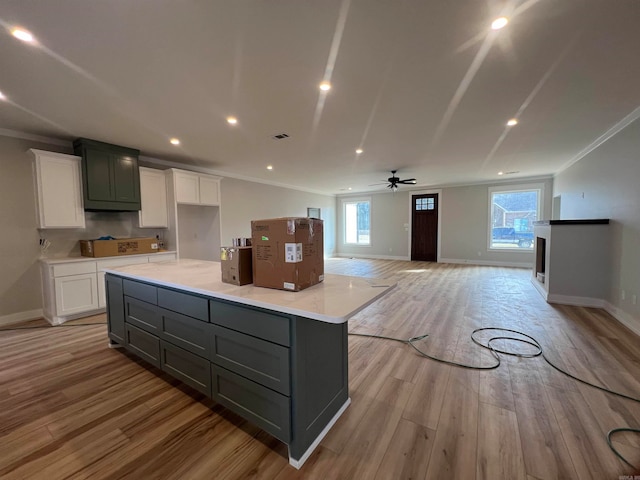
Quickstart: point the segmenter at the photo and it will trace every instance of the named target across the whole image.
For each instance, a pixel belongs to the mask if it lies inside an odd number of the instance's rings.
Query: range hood
[[[82,157],[82,170],[84,201],[84,211],[137,211],[141,210],[139,172],[138,165],[139,150],[134,149],[83,138],[79,138],[73,142],[75,155]]]

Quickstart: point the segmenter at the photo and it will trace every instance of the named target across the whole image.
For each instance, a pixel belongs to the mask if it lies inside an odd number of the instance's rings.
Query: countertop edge
[[[353,316],[377,300],[386,293],[398,286],[396,282],[383,285],[371,285],[371,288],[380,288],[380,293],[376,295],[355,309],[339,317],[330,316],[307,310],[278,305],[244,297],[239,297],[232,295],[209,290],[201,289],[167,281],[156,279],[109,268],[104,268],[103,271],[118,276],[140,281],[147,282],[161,286],[198,294],[213,298],[235,302],[244,305],[267,309],[272,311],[299,316],[328,323],[339,324],[347,322]],[[333,274],[325,274],[325,281],[332,276],[341,276]],[[286,292],[294,295],[299,292]],[[367,280],[363,277],[353,277],[365,280]]]
[[[127,255],[122,255],[102,257],[88,257],[80,256],[58,257],[40,257],[38,261],[45,264],[52,265],[62,263],[73,263],[80,262],[99,261],[132,258],[155,255],[170,254],[177,254],[177,251],[162,251],[147,253]]]

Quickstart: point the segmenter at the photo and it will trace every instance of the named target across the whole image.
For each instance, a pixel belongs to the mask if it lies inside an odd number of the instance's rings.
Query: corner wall
[[[607,252],[612,269],[609,293],[606,299],[608,311],[640,335],[640,120],[636,121],[580,160],[557,175],[554,180],[554,197],[560,197],[560,219],[610,218],[612,251]],[[637,303],[632,303],[635,294]],[[625,299],[621,299],[623,290]]]

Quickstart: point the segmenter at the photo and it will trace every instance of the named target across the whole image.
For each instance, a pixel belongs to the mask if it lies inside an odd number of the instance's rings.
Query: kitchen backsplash
[[[137,237],[154,237],[159,236],[162,241],[167,229],[160,229],[138,228],[138,212],[85,212],[86,229],[54,229],[40,230],[40,238],[48,240],[50,244],[45,254],[48,257],[80,256],[79,240],[94,239],[109,235],[116,238]]]

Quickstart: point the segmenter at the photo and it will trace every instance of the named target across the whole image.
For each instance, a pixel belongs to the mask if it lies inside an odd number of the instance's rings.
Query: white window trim
[[[508,185],[492,186],[488,188],[487,240],[487,250],[491,252],[505,252],[523,254],[531,254],[534,249],[496,248],[491,248],[492,234],[492,199],[493,193],[518,192],[525,191],[538,190],[539,194],[539,198],[537,215],[537,219],[541,220],[544,209],[544,183],[532,183],[528,184],[512,184]]]
[[[372,223],[372,204],[371,197],[346,197],[342,199],[342,237],[341,241],[343,246],[362,248],[371,248],[373,244],[372,241],[372,230],[373,232]],[[346,217],[345,204],[350,203],[357,203],[360,202],[369,202],[369,244],[355,243],[348,243],[346,240]]]

